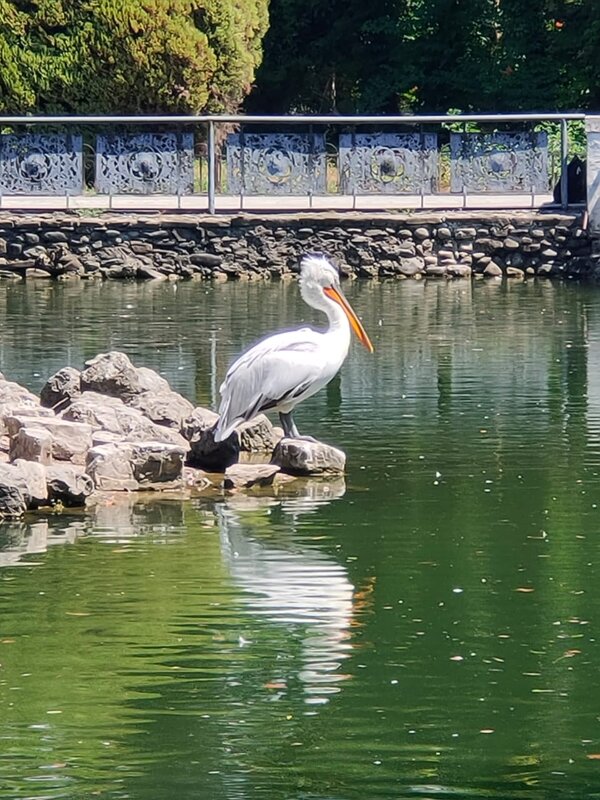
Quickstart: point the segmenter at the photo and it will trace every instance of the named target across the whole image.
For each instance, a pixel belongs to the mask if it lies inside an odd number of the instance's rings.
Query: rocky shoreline
[[[323,443],[283,438],[283,432],[262,415],[240,425],[225,442],[215,443],[211,432],[218,415],[208,409],[196,406],[172,389],[166,380],[151,369],[134,366],[125,354],[115,351],[98,355],[86,363],[82,371],[67,366],[48,378],[38,397],[0,374],[0,518],[14,518],[38,509],[75,508],[97,503],[99,494],[115,492],[177,492],[187,494],[214,494],[284,484],[302,476],[328,476],[344,474],[345,454]]]
[[[61,212],[41,214],[0,213],[0,279],[28,279],[161,280],[265,280],[290,277],[297,271],[300,254],[310,251],[324,251],[334,260],[344,277],[415,279],[447,279],[476,277],[524,279],[535,277],[600,278],[600,256],[594,250],[583,213],[545,213],[541,211],[458,211],[439,213],[421,212],[409,213],[321,212],[290,214],[249,214],[229,215],[105,213],[95,217]]]

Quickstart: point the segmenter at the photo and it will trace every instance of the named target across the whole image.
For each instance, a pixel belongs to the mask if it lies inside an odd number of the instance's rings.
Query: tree
[[[135,0],[0,0],[0,110],[6,113],[196,113],[204,111],[235,111],[250,87],[261,56],[261,43],[267,24],[267,0]]]
[[[505,111],[593,107],[600,97],[595,74],[600,58],[600,4],[595,0],[446,0],[294,0],[270,0],[271,25],[265,39],[265,57],[257,75],[257,86],[246,102],[251,111],[280,112],[292,110],[382,113],[465,111]]]

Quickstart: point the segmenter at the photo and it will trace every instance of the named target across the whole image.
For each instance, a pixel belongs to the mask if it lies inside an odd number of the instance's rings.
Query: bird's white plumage
[[[229,369],[220,389],[222,399],[219,410],[220,418],[214,432],[215,441],[225,440],[241,421],[251,419],[262,411],[272,409],[288,414],[300,402],[323,388],[338,372],[348,352],[350,341],[350,326],[346,314],[340,306],[324,294],[324,287],[332,286],[339,289],[339,276],[333,266],[323,257],[307,256],[302,260],[300,284],[302,297],[308,304],[325,312],[329,319],[329,329],[323,332],[306,327],[273,335],[261,340],[238,358]]]

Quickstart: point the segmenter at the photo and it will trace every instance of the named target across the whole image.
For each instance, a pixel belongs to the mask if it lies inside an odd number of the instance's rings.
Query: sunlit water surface
[[[340,380],[298,410],[299,429],[342,447],[349,457],[346,481],[298,482],[281,494],[135,503],[133,497],[101,504],[93,513],[48,516],[0,526],[0,795],[3,799],[130,798],[137,800],[329,800],[395,798],[600,798],[600,295],[597,289],[547,283],[419,282],[348,284],[347,293],[376,344],[372,357],[356,343]],[[124,349],[136,363],[159,369],[176,389],[200,404],[214,405],[219,380],[232,356],[263,332],[315,319],[292,284],[182,285],[64,284],[0,285],[0,370],[36,391],[51,372],[109,349]]]

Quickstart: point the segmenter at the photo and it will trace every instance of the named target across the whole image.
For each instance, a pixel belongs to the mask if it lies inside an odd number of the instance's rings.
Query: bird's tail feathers
[[[226,400],[219,409],[220,415],[213,429],[213,438],[215,442],[220,442],[226,440],[231,434],[240,420],[238,419],[229,419],[229,413],[230,403]]]

